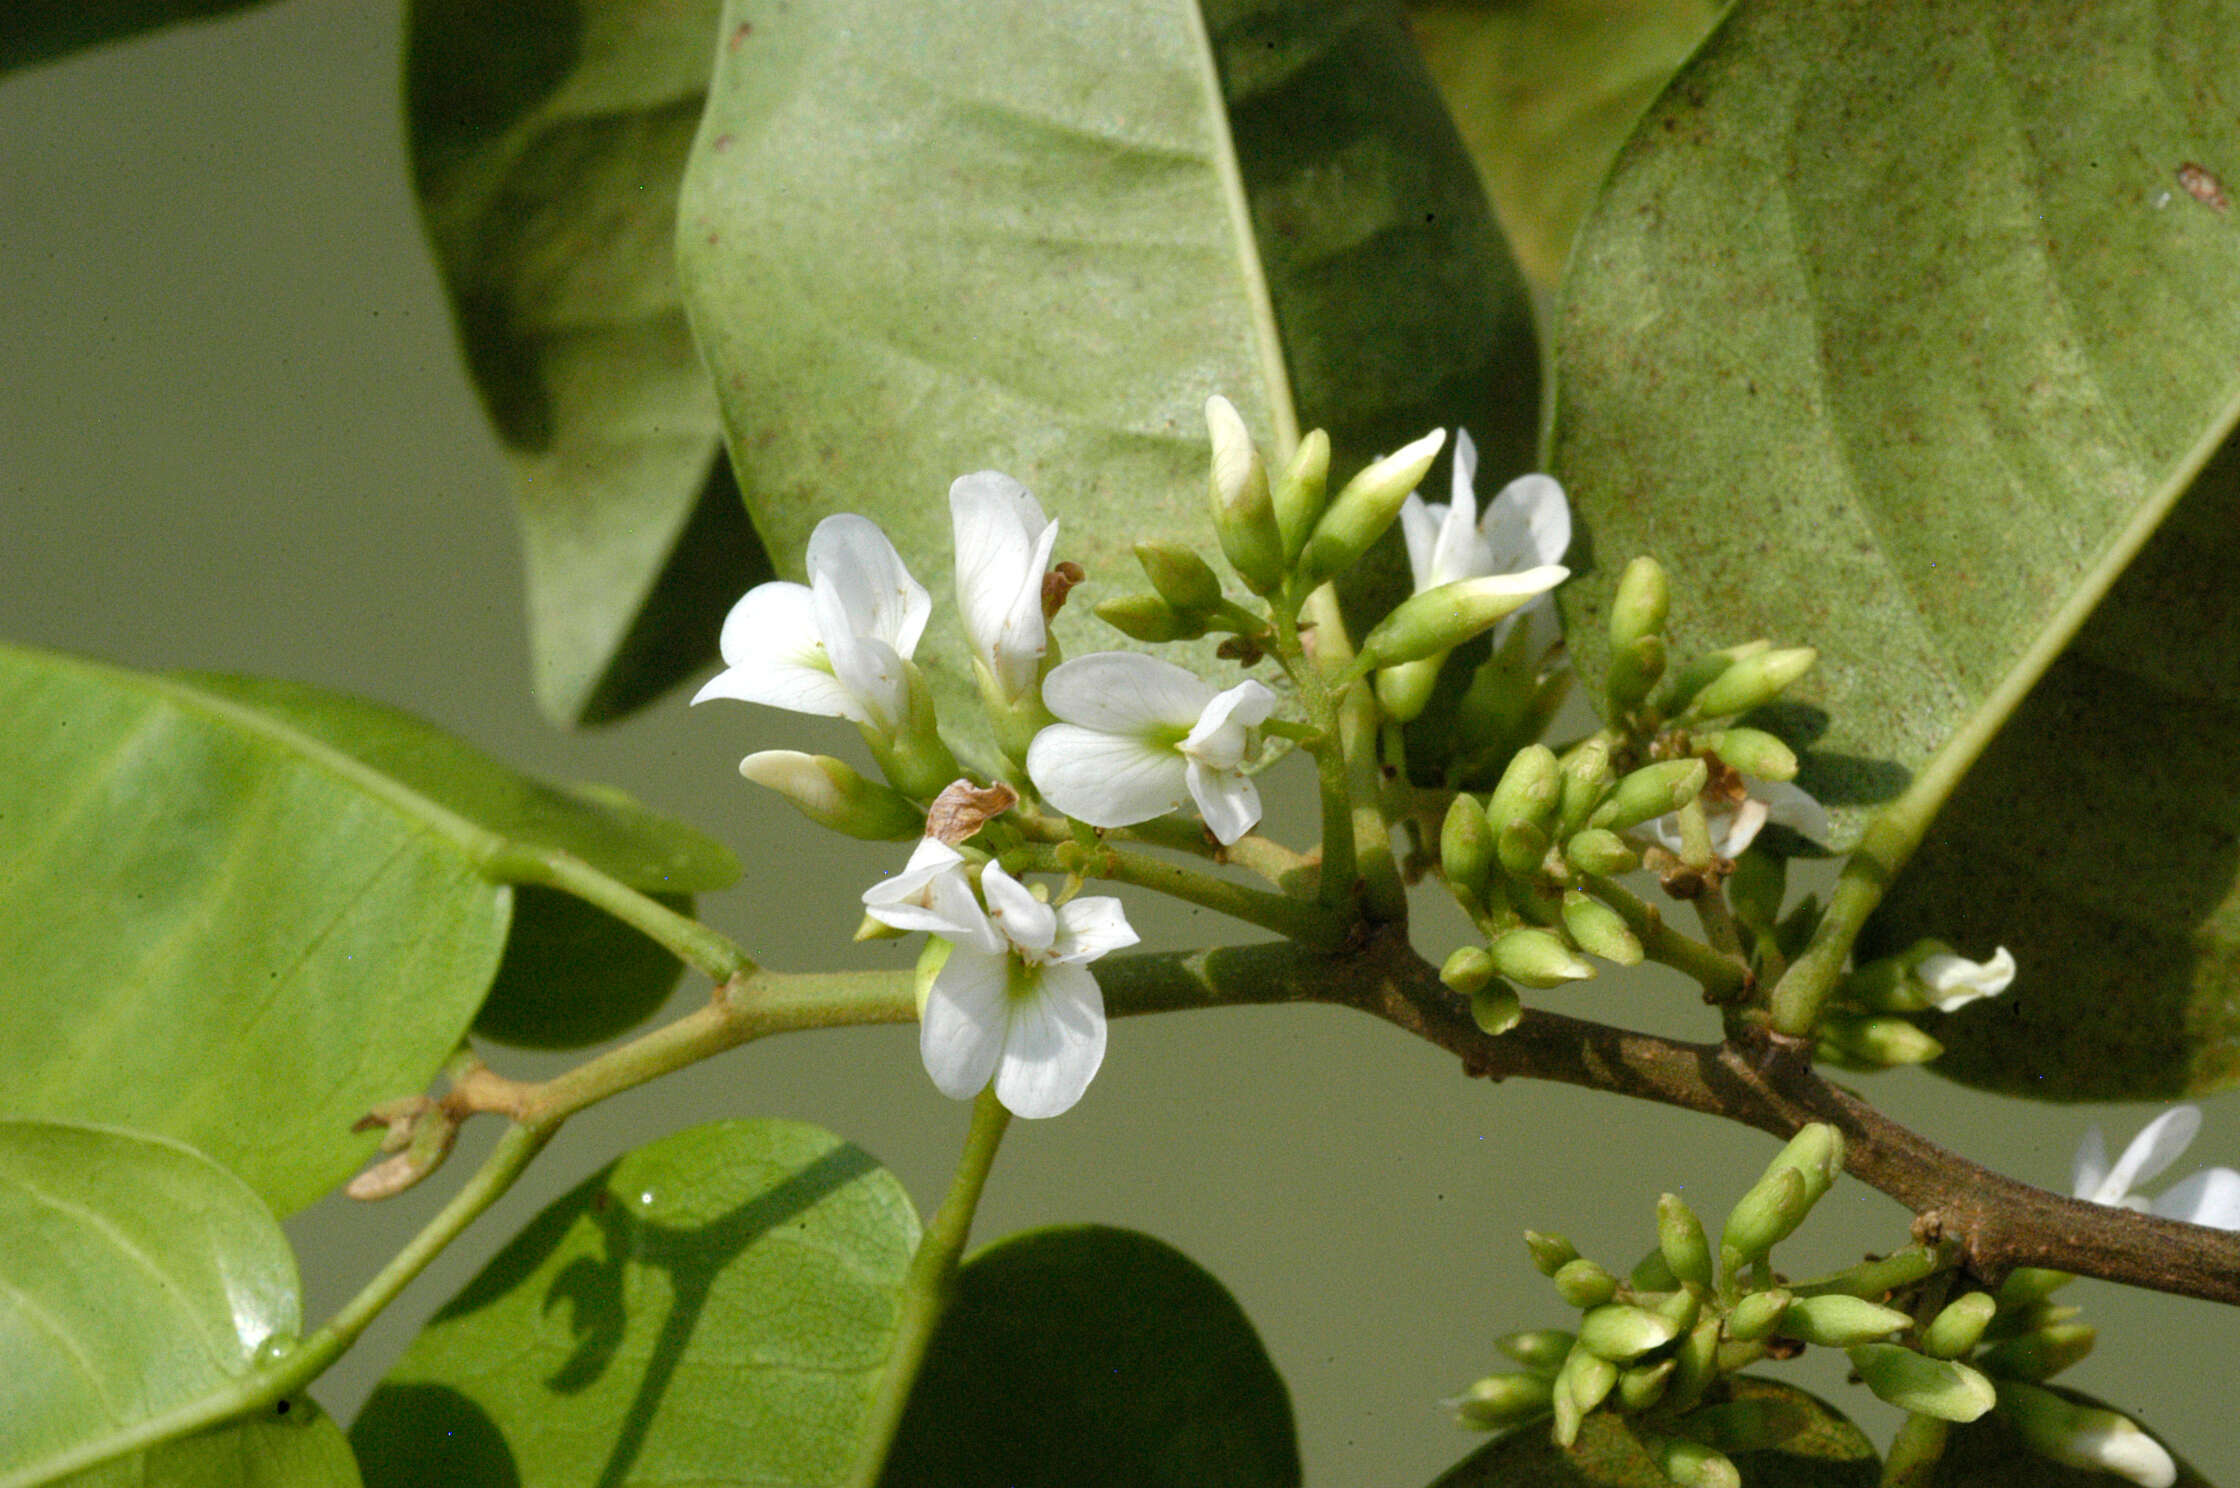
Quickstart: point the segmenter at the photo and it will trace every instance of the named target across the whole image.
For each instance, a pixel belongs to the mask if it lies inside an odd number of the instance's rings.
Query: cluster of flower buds
[[[1855,1376],[1880,1398],[1914,1415],[1963,1424],[1997,1410],[2024,1442],[2056,1461],[2121,1473],[2135,1483],[2166,1488],[2175,1472],[2161,1447],[2120,1415],[2049,1391],[2042,1383],[2089,1352],[2094,1331],[2047,1297],[2072,1277],[2048,1271],[2014,1271],[1996,1292],[1954,1287],[1949,1255],[1920,1245],[1808,1282],[1790,1283],[1772,1268],[1772,1251],[1798,1228],[1841,1171],[1844,1145],[1834,1127],[1804,1126],[1731,1209],[1715,1243],[1688,1205],[1669,1193],[1657,1203],[1656,1246],[1622,1279],[1556,1235],[1527,1233],[1531,1258],[1565,1303],[1581,1312],[1575,1327],[1510,1334],[1496,1345],[1520,1368],[1482,1378],[1451,1403],[1463,1426],[1500,1432],[1548,1420],[1557,1445],[1573,1446],[1586,1416],[1600,1410],[1618,1418],[1672,1482],[1684,1488],[1733,1488],[1742,1481],[1730,1454],[1777,1447],[1810,1425],[1812,1418],[1782,1396],[1736,1388],[1740,1371],[1817,1346],[1845,1349]]]
[[[1960,956],[1942,941],[1922,940],[1904,952],[1854,969],[1836,989],[1815,1028],[1818,1059],[1846,1068],[1867,1071],[1928,1062],[1943,1053],[1941,1043],[1912,1020],[1923,1011],[1953,1012],[1979,999],[1999,995],[2011,985],[2017,968],[2013,956],[2000,946],[1989,960],[1977,963]]]

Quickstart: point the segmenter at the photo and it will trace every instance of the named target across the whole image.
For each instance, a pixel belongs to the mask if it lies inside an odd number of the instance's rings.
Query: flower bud
[[[1374,686],[1379,707],[1388,719],[1397,723],[1409,723],[1422,715],[1432,696],[1448,653],[1441,653],[1377,670],[1374,676]]]
[[[907,712],[891,736],[866,726],[860,730],[887,780],[907,798],[932,799],[961,774],[955,758],[940,735],[933,696],[922,671],[906,658],[902,663],[907,685]]]
[[[1419,485],[1445,441],[1445,430],[1436,430],[1359,471],[1328,504],[1302,549],[1298,567],[1302,588],[1311,588],[1349,569],[1390,526],[1406,497]]]
[[[1531,744],[1518,751],[1511,759],[1487,803],[1487,818],[1497,832],[1510,821],[1522,821],[1544,826],[1550,821],[1559,800],[1563,779],[1555,754],[1542,744]]]
[[[1786,783],[1794,778],[1799,768],[1797,757],[1787,744],[1772,734],[1757,729],[1734,727],[1695,736],[1694,742],[1699,753],[1711,753],[1746,777]]]
[[[1754,1396],[1702,1407],[1674,1423],[1689,1439],[1727,1453],[1753,1452],[1781,1446],[1815,1425],[1813,1414],[1798,1401],[1777,1396]]]
[[[2118,1476],[2144,1488],[2170,1488],[2177,1480],[2177,1466],[2169,1452],[2128,1418],[2109,1410],[2073,1402],[2049,1390],[2011,1382],[1998,1390],[1998,1412],[2025,1444],[2044,1457],[2064,1465]]]
[[[1262,457],[1234,406],[1226,398],[1214,394],[1204,407],[1212,448],[1209,491],[1215,531],[1225,556],[1244,583],[1257,594],[1270,594],[1282,583],[1287,566]]]
[[[868,840],[906,840],[923,834],[925,816],[890,786],[868,779],[837,758],[774,749],[750,755],[741,761],[740,772],[748,780],[776,792],[814,822],[844,834]]]
[[[1546,1378],[1552,1378],[1577,1341],[1574,1334],[1560,1329],[1543,1329],[1509,1334],[1495,1341],[1497,1349],[1532,1372]]]
[[[1817,1203],[1843,1169],[1844,1147],[1842,1136],[1836,1128],[1826,1123],[1814,1122],[1801,1127],[1769,1165],[1769,1170],[1786,1167],[1796,1169],[1805,1179],[1810,1202]]]
[[[1624,777],[1588,818],[1591,826],[1621,833],[1684,806],[1699,795],[1708,779],[1708,767],[1700,758],[1659,762],[1645,766]]]
[[[1700,691],[1740,660],[1769,650],[1771,642],[1761,639],[1698,656],[1670,677],[1658,701],[1659,711],[1670,718],[1686,709]]]
[[[1682,1283],[1707,1289],[1714,1282],[1712,1257],[1704,1228],[1689,1206],[1677,1196],[1669,1193],[1660,1196],[1657,1207],[1658,1247],[1674,1277]]]
[[[1667,667],[1667,643],[1661,635],[1640,636],[1624,647],[1614,647],[1608,658],[1605,676],[1605,700],[1608,718],[1624,720],[1634,715],[1642,706]]]
[[[1925,1063],[1940,1057],[1944,1047],[1939,1041],[1902,1017],[1845,1014],[1827,1013],[1816,1028],[1817,1058],[1852,1070],[1869,1071]]]
[[[1786,1289],[1774,1288],[1767,1291],[1752,1293],[1741,1298],[1727,1314],[1723,1331],[1725,1338],[1740,1342],[1754,1342],[1769,1336],[1780,1323],[1793,1298]]]
[[[1502,1430],[1547,1413],[1551,1406],[1551,1382],[1547,1377],[1531,1374],[1506,1373],[1488,1376],[1473,1383],[1461,1396],[1450,1402],[1459,1424],[1471,1429]]]
[[[1518,993],[1505,982],[1493,981],[1469,994],[1473,1021],[1480,1030],[1490,1036],[1498,1036],[1510,1030],[1520,1021],[1523,1009]]]
[[[1630,562],[1620,576],[1613,598],[1608,621],[1608,634],[1612,651],[1623,650],[1643,638],[1664,635],[1670,603],[1670,587],[1664,568],[1652,557],[1638,556]]]
[[[1464,946],[1451,953],[1446,959],[1439,972],[1440,981],[1451,990],[1465,996],[1473,995],[1493,981],[1495,973],[1490,956],[1481,946]]]
[[[1296,561],[1324,510],[1331,441],[1324,430],[1313,429],[1302,438],[1290,462],[1273,489],[1272,498],[1287,562]]]
[[[2074,1274],[2046,1268],[2020,1267],[2008,1273],[1998,1290],[1997,1299],[2002,1310],[2022,1307],[2042,1300],[2077,1279]]]
[[[1712,718],[1743,714],[1774,701],[1788,687],[1805,674],[1817,660],[1817,650],[1809,647],[1769,649],[1736,661],[1697,691],[1687,710],[1694,717]]]
[[[1677,1336],[1680,1330],[1652,1311],[1635,1305],[1609,1303],[1588,1309],[1580,1321],[1579,1345],[1601,1358],[1617,1363],[1627,1363],[1650,1351],[1661,1347]]]
[[[1911,1322],[1909,1315],[1864,1299],[1836,1293],[1798,1298],[1785,1310],[1777,1330],[1780,1334],[1811,1344],[1834,1347],[1849,1347],[1886,1339],[1906,1328]]]
[[[1599,1405],[1617,1384],[1618,1371],[1615,1365],[1581,1348],[1575,1348],[1567,1358],[1552,1385],[1552,1401],[1555,1411],[1554,1435],[1558,1443],[1568,1448],[1575,1443],[1581,1419]]]
[[[1984,1348],[1976,1361],[1982,1368],[2004,1380],[2041,1381],[2052,1377],[2087,1357],[2096,1342],[2096,1330],[2092,1325],[2069,1322],[2054,1322]]]
[[[1644,958],[1643,948],[1617,911],[1580,891],[1570,890],[1563,895],[1562,918],[1567,934],[1583,951],[1622,966],[1638,965]]]
[[[1483,576],[1454,581],[1414,595],[1400,603],[1364,637],[1359,652],[1379,667],[1387,668],[1443,654],[1491,629],[1495,624],[1569,577],[1569,570],[1559,565],[1544,565],[1516,573]]]
[[[1524,1238],[1535,1267],[1545,1276],[1552,1278],[1565,1266],[1579,1259],[1579,1252],[1566,1237],[1528,1230]]]
[[[1202,616],[1183,613],[1156,593],[1137,593],[1105,600],[1094,607],[1094,614],[1132,639],[1153,644],[1196,639],[1206,633],[1207,626]]]
[[[1717,1449],[1685,1438],[1673,1438],[1662,1442],[1653,1453],[1658,1469],[1678,1488],[1741,1488],[1742,1479],[1733,1462]]]
[[[1576,955],[1555,932],[1535,927],[1522,927],[1506,931],[1491,942],[1489,952],[1498,973],[1527,987],[1544,989],[1560,986],[1571,981],[1589,979],[1596,975],[1593,966]]]
[[[1448,886],[1467,913],[1476,916],[1484,912],[1494,856],[1493,834],[1482,806],[1474,796],[1461,792],[1451,802],[1440,833],[1440,867]]]
[[[1922,1351],[1932,1357],[1950,1359],[1962,1358],[1976,1347],[1997,1310],[1996,1300],[1990,1293],[1980,1291],[1967,1293],[1947,1304],[1924,1330],[1920,1342]]]
[[[1134,553],[1157,593],[1173,608],[1185,614],[1201,616],[1216,609],[1222,602],[1221,582],[1208,564],[1194,551],[1179,543],[1148,539],[1134,545]]]
[[[1759,1259],[1796,1229],[1812,1205],[1803,1175],[1792,1168],[1777,1168],[1769,1172],[1739,1200],[1727,1218],[1721,1236],[1722,1261],[1730,1272],[1742,1265]]]
[[[1665,1400],[1667,1407],[1684,1408],[1698,1400],[1716,1374],[1716,1363],[1721,1331],[1720,1319],[1713,1314],[1701,1318],[1672,1355],[1677,1367]]]
[[[1559,1295],[1570,1305],[1583,1309],[1597,1307],[1609,1302],[1614,1296],[1619,1282],[1614,1275],[1593,1261],[1582,1257],[1566,1263],[1553,1273],[1552,1278]]]
[[[1847,1350],[1854,1369],[1878,1398],[1909,1412],[1957,1422],[1973,1421],[1990,1410],[1997,1395],[1991,1382],[1975,1370],[1957,1361],[1932,1359],[1895,1343],[1868,1343]]]
[[[1550,842],[1546,830],[1532,822],[1511,819],[1499,832],[1495,844],[1497,861],[1506,872],[1515,877],[1529,879],[1542,868]]]
[[[1603,877],[1616,877],[1639,867],[1641,855],[1613,832],[1604,829],[1590,828],[1573,835],[1564,845],[1564,855],[1567,862],[1580,872]]]
[[[1637,1363],[1620,1371],[1617,1392],[1621,1408],[1628,1412],[1641,1412],[1652,1408],[1661,1402],[1677,1369],[1676,1359],[1668,1357],[1657,1361]]]
[[[1607,794],[1615,778],[1610,766],[1611,748],[1608,741],[1599,736],[1589,736],[1566,751],[1559,761],[1561,776],[1558,789],[1557,835],[1568,837],[1584,828],[1589,816]]]

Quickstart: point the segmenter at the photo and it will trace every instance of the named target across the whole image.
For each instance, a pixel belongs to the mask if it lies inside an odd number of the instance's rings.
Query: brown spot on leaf
[[[2179,166],[2176,173],[2180,183],[2189,194],[2202,203],[2220,212],[2230,210],[2231,204],[2218,177],[2207,169],[2193,162],[2186,162]]]
[[[752,32],[751,22],[741,21],[730,34],[726,41],[727,50],[736,52]]]

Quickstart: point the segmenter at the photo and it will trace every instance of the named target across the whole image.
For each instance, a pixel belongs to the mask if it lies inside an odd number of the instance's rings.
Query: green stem
[[[738,944],[694,918],[679,912],[597,870],[572,855],[556,850],[508,844],[484,865],[488,873],[507,882],[537,885],[561,890],[599,908],[650,937],[719,984],[755,971],[755,963]]]
[[[1790,1290],[1797,1296],[1840,1294],[1876,1300],[1903,1287],[1912,1286],[1954,1265],[1952,1256],[1938,1249],[1913,1245],[1878,1260],[1865,1262],[1832,1275],[1791,1285]]]
[[[956,1273],[990,1169],[1011,1118],[990,1087],[977,1096],[963,1150],[946,1196],[923,1234],[904,1279],[894,1347],[873,1400],[859,1457],[848,1481],[852,1488],[873,1488],[882,1473],[933,1336],[954,1295]]]
[[[1618,913],[1641,944],[1646,957],[1683,972],[1722,1001],[1739,995],[1747,985],[1747,971],[1739,962],[1672,927],[1656,906],[1639,898],[1612,879],[1588,875],[1584,880],[1586,891]]]
[[[1008,856],[1019,865],[1014,871],[1077,872],[1096,878],[1154,890],[1269,930],[1317,950],[1332,951],[1345,941],[1347,922],[1323,905],[1231,882],[1185,865],[1126,852],[1108,844],[1088,852],[1070,844],[1055,847],[1027,846]]]
[[[1323,859],[1319,897],[1325,905],[1340,909],[1349,904],[1357,869],[1346,756],[1340,733],[1338,711],[1319,655],[1307,657],[1288,603],[1275,606],[1275,651],[1299,687],[1301,702],[1318,737],[1303,745],[1316,763],[1321,803]]]

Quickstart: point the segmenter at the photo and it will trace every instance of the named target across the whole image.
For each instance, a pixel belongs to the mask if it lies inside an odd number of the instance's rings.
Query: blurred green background
[[[464,378],[410,199],[399,123],[396,10],[349,0],[293,0],[234,20],[173,31],[14,76],[0,87],[0,636],[144,667],[210,667],[295,677],[403,706],[537,773],[614,783],[731,841],[748,867],[742,885],[703,904],[712,921],[782,968],[900,963],[899,948],[850,946],[858,893],[900,854],[822,834],[737,779],[737,757],[757,747],[837,748],[844,726],[721,703],[689,713],[676,695],[622,726],[570,737],[546,725],[530,700],[518,552],[503,472]],[[1471,1082],[1444,1056],[1356,1015],[1314,1007],[1197,1015],[1116,1025],[1105,1070],[1076,1112],[1013,1130],[980,1217],[979,1239],[1046,1222],[1099,1221],[1141,1228],[1182,1247],[1235,1290],[1291,1385],[1312,1484],[1421,1484],[1474,1446],[1436,1404],[1494,1365],[1493,1336],[1562,1319],[1517,1239],[1524,1226],[1558,1230],[1619,1267],[1651,1243],[1654,1197],[1671,1187],[1715,1220],[1773,1150],[1757,1133],[1563,1088]],[[314,1391],[345,1420],[423,1319],[543,1203],[624,1148],[699,1121],[749,1114],[815,1120],[870,1148],[930,1207],[951,1166],[966,1114],[924,1080],[911,1029],[811,1035],[738,1051],[578,1117],[515,1191],[434,1267]],[[2087,1283],[2069,1293],[2104,1330],[2099,1352],[2067,1379],[2135,1413],[2214,1479],[2240,1480],[2225,1352],[2239,1339],[2231,1312]],[[2059,1188],[2083,1127],[2098,1119],[2119,1145],[2151,1109],[2076,1110],[1966,1094],[1920,1074],[1875,1079],[1870,1093],[1902,1120],[2005,1171]],[[314,1318],[337,1306],[431,1211],[449,1185],[443,1179],[376,1206],[332,1199],[292,1221]],[[1871,1190],[1849,1185],[1833,1194],[1783,1260],[1799,1271],[1903,1242],[1906,1216]],[[1610,977],[1550,1005],[1698,1038],[1711,1020],[1669,982]],[[1795,1373],[1886,1439],[1895,1414],[1841,1381],[1841,1359]],[[2240,1107],[2214,1103],[2191,1165],[2240,1161]],[[1276,830],[1307,833],[1303,767],[1277,771]],[[1152,923],[1165,944],[1228,934],[1209,917],[1180,912]],[[499,1068],[534,1078],[560,1062],[500,1051]],[[492,1132],[470,1128],[452,1169],[469,1167]],[[1456,923],[1427,903],[1426,945]],[[955,472],[924,473],[930,503]],[[1039,492],[1062,517],[1066,492]]]

